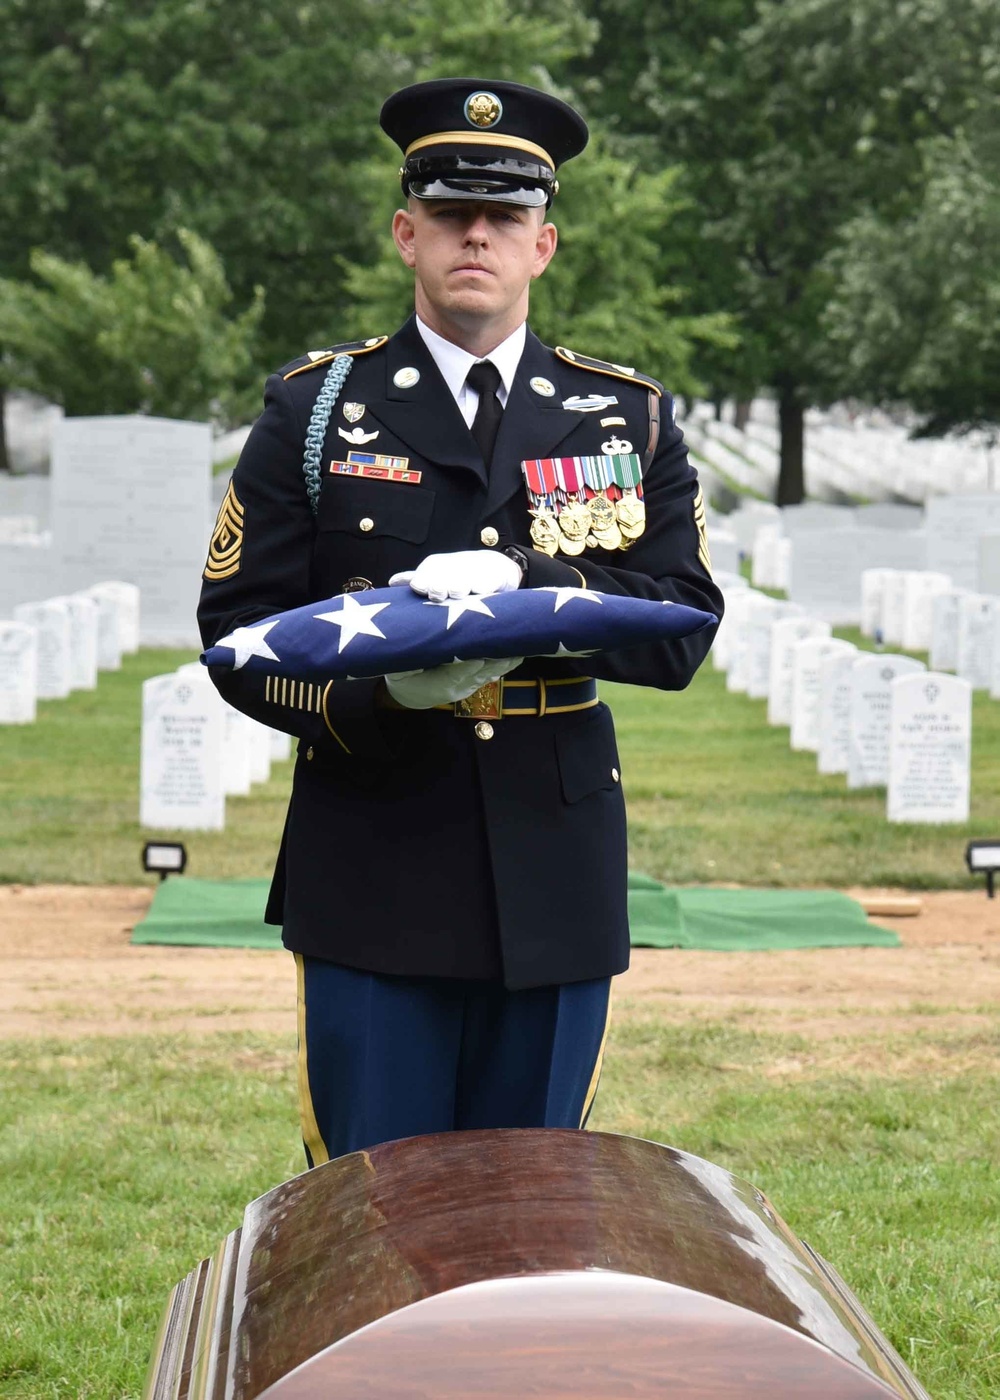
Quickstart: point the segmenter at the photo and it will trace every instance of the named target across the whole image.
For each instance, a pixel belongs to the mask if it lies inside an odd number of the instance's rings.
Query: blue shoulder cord
[[[353,359],[347,355],[338,355],[329,367],[313,407],[305,438],[303,469],[311,510],[314,516],[318,514],[318,503],[321,486],[321,459],[324,441],[334,406],[353,366]]]

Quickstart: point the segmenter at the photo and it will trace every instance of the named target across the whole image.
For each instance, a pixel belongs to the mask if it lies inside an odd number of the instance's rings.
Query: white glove
[[[520,586],[522,572],[518,564],[507,556],[489,549],[433,554],[428,556],[413,570],[399,572],[390,577],[389,586],[409,584],[412,590],[434,602],[463,598],[471,594],[485,595],[515,590]]]
[[[495,681],[521,664],[523,658],[478,659],[448,663],[429,669],[390,674],[385,676],[386,687],[394,699],[406,708],[423,709],[464,699],[486,684]]]

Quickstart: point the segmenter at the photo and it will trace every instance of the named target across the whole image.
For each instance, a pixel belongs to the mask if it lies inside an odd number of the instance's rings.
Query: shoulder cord
[[[347,355],[338,355],[329,367],[313,407],[305,438],[305,449],[303,461],[303,471],[311,510],[314,516],[318,514],[318,504],[321,485],[321,459],[324,441],[334,406],[353,366],[353,359]]]

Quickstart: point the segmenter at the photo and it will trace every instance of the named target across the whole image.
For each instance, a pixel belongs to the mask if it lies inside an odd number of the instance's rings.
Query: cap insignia
[[[481,91],[471,94],[467,99],[465,105],[465,115],[470,124],[481,129],[486,129],[495,126],[502,116],[503,108],[499,98],[491,92]]]

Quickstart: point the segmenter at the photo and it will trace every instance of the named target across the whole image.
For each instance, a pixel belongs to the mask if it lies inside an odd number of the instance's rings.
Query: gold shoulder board
[[[660,396],[664,393],[664,386],[650,376],[645,375],[630,367],[584,355],[561,346],[555,346],[555,353],[560,359],[577,367],[608,375],[615,378],[627,380],[643,386]]]
[[[387,343],[389,337],[383,335],[358,341],[350,342],[316,351],[310,351],[281,371],[283,379],[287,380],[299,374],[321,366],[326,366],[339,355],[358,356],[380,348]]]

